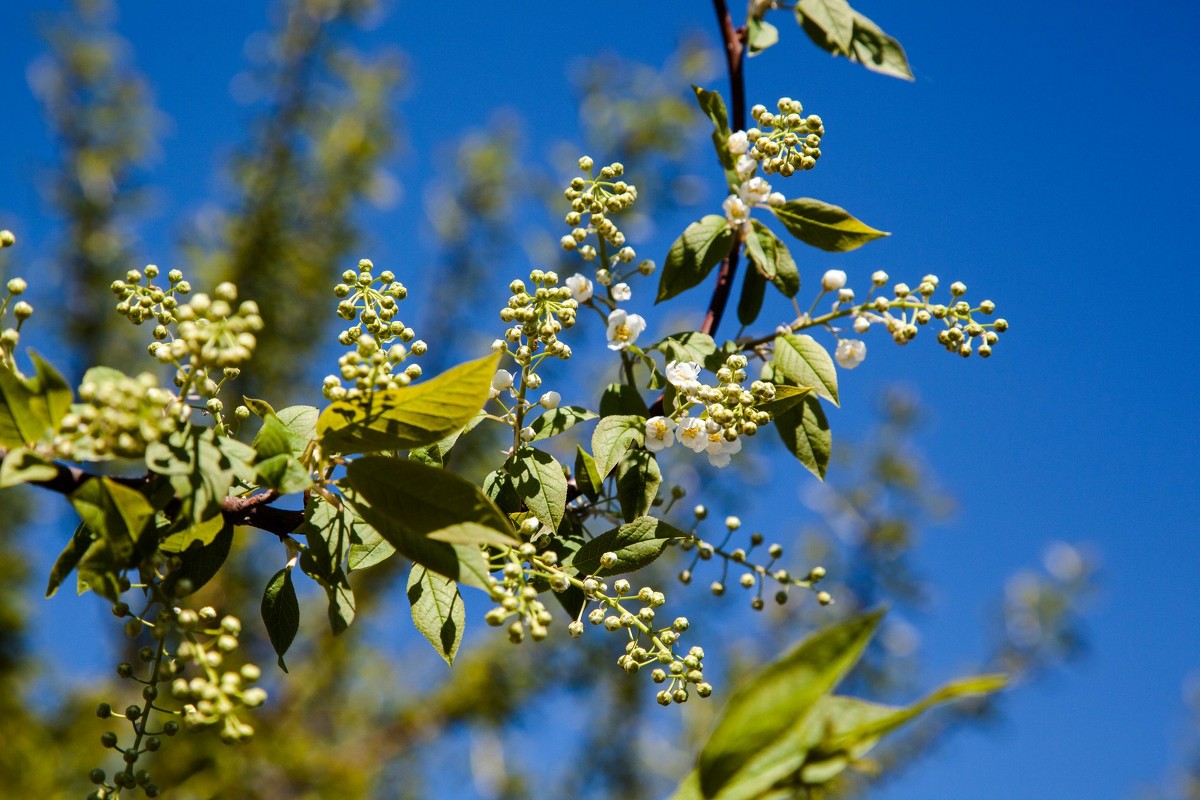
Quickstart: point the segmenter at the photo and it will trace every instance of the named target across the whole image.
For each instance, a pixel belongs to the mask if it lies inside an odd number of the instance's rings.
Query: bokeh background
[[[992,299],[1012,326],[989,361],[947,355],[926,333],[904,349],[871,335],[865,365],[842,375],[843,406],[829,417],[840,454],[821,487],[777,446],[754,447],[737,477],[668,461],[668,476],[712,509],[786,544],[798,565],[827,564],[840,603],[826,612],[808,601],[755,617],[737,591],[718,601],[663,574],[673,604],[706,621],[703,645],[729,680],[837,612],[889,601],[890,625],[849,688],[872,698],[907,701],[935,683],[982,667],[1013,669],[1019,682],[997,702],[932,718],[881,755],[882,777],[842,787],[875,798],[1200,797],[1198,535],[1196,338],[1192,330],[1200,162],[1193,153],[1200,103],[1194,55],[1200,12],[1185,2],[1015,2],[970,5],[862,0],[856,6],[905,45],[917,79],[909,85],[817,51],[784,10],[771,13],[783,41],[746,65],[750,103],[796,97],[828,127],[819,168],[778,187],[841,205],[892,236],[844,256],[795,248],[807,287],[827,268],[845,269],[861,289],[876,268],[914,284],[929,271]],[[427,371],[482,351],[498,332],[499,288],[534,267],[560,268],[560,190],[579,154],[624,162],[645,213],[626,228],[639,254],[659,261],[686,222],[719,209],[721,177],[688,84],[728,90],[708,3],[472,4],[314,0],[110,5],[32,1],[7,6],[0,32],[0,223],[20,239],[0,265],[29,279],[37,309],[23,339],[78,378],[88,363],[128,366],[144,344],[114,323],[104,286],[145,262],[186,269],[195,284],[230,277],[261,304],[276,336],[265,342],[247,392],[319,404],[319,378],[334,367],[332,282],[361,256],[396,271],[411,290],[403,311],[431,347]],[[650,686],[617,673],[613,642],[512,648],[477,624],[452,675],[410,629],[399,565],[356,575],[361,621],[334,641],[312,596],[290,676],[278,681],[257,742],[233,755],[212,739],[164,747],[160,779],[181,797],[442,797],[663,796],[706,730],[713,708],[653,709]],[[106,684],[126,645],[104,603],[93,596],[40,598],[45,572],[75,525],[59,506],[30,495],[6,495],[2,554],[4,780],[15,796],[80,796],[101,752],[90,704],[131,690]],[[634,305],[659,335],[699,324],[705,291],[654,308],[652,278],[634,286]],[[566,401],[589,405],[615,371],[594,324],[576,332],[593,381],[556,385]],[[253,625],[263,575],[249,557],[216,590]],[[277,568],[283,549],[245,535],[244,551]],[[762,314],[767,329],[790,316],[782,302]]]

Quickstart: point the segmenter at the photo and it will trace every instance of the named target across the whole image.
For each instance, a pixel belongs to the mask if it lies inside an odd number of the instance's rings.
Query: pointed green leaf
[[[776,374],[802,388],[809,387],[819,396],[839,405],[837,373],[833,360],[826,349],[808,334],[788,334],[775,337],[775,356],[773,362]]]
[[[407,593],[415,626],[421,632],[447,664],[451,666],[462,640],[466,617],[462,598],[454,581],[414,563],[408,576]]]
[[[278,665],[284,672],[288,671],[283,658],[293,642],[299,626],[299,606],[289,567],[278,572],[268,581],[261,604],[261,614],[271,642],[278,657]]]
[[[878,73],[911,81],[915,80],[905,52],[899,42],[887,34],[872,21],[857,11],[854,14],[855,28],[851,59]]]
[[[642,445],[644,442],[646,417],[631,415],[605,416],[598,424],[592,436],[592,454],[595,460],[597,472],[603,481],[608,476],[629,447],[633,445]]]
[[[903,48],[898,41],[888,35],[873,21],[850,7],[845,0],[799,0],[794,8],[797,21],[815,44],[836,56],[844,56],[875,72],[911,81],[914,77]]]
[[[708,334],[698,331],[686,331],[668,336],[651,347],[663,353],[667,362],[674,361],[699,363],[714,372],[723,365],[726,356],[721,352],[713,338]]]
[[[701,220],[691,223],[671,246],[662,270],[656,303],[664,301],[703,282],[713,268],[727,257],[735,243],[735,237],[725,217],[716,215],[706,215]]]
[[[870,241],[890,234],[875,229],[858,220],[843,208],[810,198],[796,198],[780,206],[772,206],[771,210],[793,236],[808,244],[823,250],[834,252],[842,252],[854,250]]]
[[[57,467],[31,450],[25,447],[18,447],[7,452],[0,466],[0,488],[7,488],[29,482],[49,481],[59,473]]]
[[[46,428],[38,414],[32,408],[34,394],[27,384],[26,380],[19,376],[6,364],[0,363],[0,447],[13,448],[32,443],[40,439]]]
[[[577,489],[594,502],[597,500],[602,490],[603,480],[599,473],[594,459],[582,447],[577,445],[574,475]]]
[[[218,514],[209,519],[195,524],[174,532],[164,537],[159,543],[159,550],[169,554],[176,554],[187,551],[194,543],[204,547],[215,539],[225,526],[224,515]]]
[[[508,470],[513,480],[513,485],[518,495],[524,499],[527,509],[543,523],[556,530],[561,522],[565,509],[567,483],[564,472],[560,464],[549,454],[533,448],[526,447],[518,451],[515,457],[508,462]]]
[[[63,376],[52,366],[41,358],[36,352],[30,350],[29,355],[35,369],[35,376],[31,385],[34,395],[32,399],[32,409],[42,420],[45,428],[56,431],[62,419],[69,411],[72,403],[73,392]]]
[[[623,518],[628,524],[649,511],[662,483],[662,475],[654,454],[639,448],[626,452],[617,467],[617,495]]]
[[[769,788],[796,768],[797,726],[821,698],[832,690],[859,659],[882,617],[881,610],[854,617],[819,630],[786,654],[746,680],[733,695],[699,757],[698,765],[700,789],[704,797],[752,798]]]
[[[830,458],[832,445],[830,429],[819,400],[813,396],[809,395],[804,397],[801,403],[774,417],[774,425],[788,450],[811,472],[823,480]]]
[[[148,468],[151,472],[166,476],[183,506],[178,519],[189,524],[203,522],[221,513],[221,502],[230,490],[236,473],[235,464],[223,448],[233,446],[235,440],[224,437],[214,443],[214,430],[191,427],[186,430],[174,432],[168,440],[150,443],[146,448],[145,459]]]
[[[581,422],[597,418],[597,414],[578,406],[559,406],[544,413],[531,422],[530,426],[534,431],[533,441],[543,440],[563,433]]]
[[[632,572],[647,566],[659,557],[671,540],[687,538],[691,535],[651,516],[643,516],[617,528],[608,531],[584,543],[571,559],[570,566],[580,575],[614,575]],[[600,557],[607,552],[614,552],[619,559],[613,567],[605,568],[601,566]]]
[[[498,353],[459,365],[429,380],[407,387],[378,391],[360,401],[337,401],[321,412],[317,422],[317,433],[324,451],[347,454],[407,449],[434,443],[460,429],[472,420],[487,401],[489,391],[500,357]]]
[[[846,0],[799,0],[794,7],[794,11],[800,24],[808,31],[812,25],[820,31],[823,40],[815,40],[817,44],[835,54],[845,55],[850,52],[854,33],[854,11]]]
[[[744,326],[750,325],[757,319],[763,304],[767,282],[765,278],[755,269],[746,269],[743,279],[742,287],[737,308],[737,312],[739,323]]]
[[[700,108],[713,124],[712,140],[720,162],[726,174],[730,186],[736,185],[737,177],[734,168],[736,160],[728,148],[728,140],[731,133],[726,107],[719,92],[707,90],[693,84],[693,90]]]
[[[794,297],[800,288],[800,278],[798,269],[789,249],[767,226],[757,220],[751,220],[752,229],[745,242],[747,255],[762,276],[768,279],[787,297]]]
[[[136,549],[144,532],[152,527],[155,511],[144,495],[107,477],[92,477],[84,481],[68,498],[89,530],[109,543],[116,564],[120,567],[131,567],[137,562]]]
[[[747,21],[749,54],[752,58],[777,43],[779,36],[777,28],[772,24],[759,17],[752,17]]]
[[[181,565],[179,569],[172,572],[164,582],[164,589],[172,596],[180,596],[176,593],[183,590],[177,585],[186,579],[192,585],[189,594],[196,592],[209,582],[219,571],[227,559],[231,549],[234,536],[234,526],[226,523],[209,542],[202,544],[197,540],[178,555]]]
[[[784,384],[775,384],[775,398],[770,401],[758,404],[755,408],[770,413],[773,418],[792,408],[801,402],[805,396],[811,394],[813,390],[807,386],[803,388]]]
[[[608,385],[602,395],[599,407],[599,417],[607,417],[617,415],[639,415],[646,416],[648,412],[647,404],[636,387],[625,384],[614,384]]]
[[[45,595],[46,599],[54,596],[61,584],[78,565],[92,543],[97,538],[87,528],[84,524],[80,523],[76,528],[71,539],[56,560],[51,570]]]

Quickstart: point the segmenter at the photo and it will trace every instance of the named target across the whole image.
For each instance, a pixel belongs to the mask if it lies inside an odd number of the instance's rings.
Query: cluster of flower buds
[[[339,300],[337,314],[352,324],[338,334],[338,342],[351,349],[339,358],[339,373],[325,376],[322,386],[324,396],[331,400],[352,400],[379,390],[403,387],[422,375],[421,367],[413,362],[401,368],[408,356],[419,357],[427,351],[427,343],[415,339],[415,331],[397,318],[398,302],[407,297],[407,289],[388,269],[375,276],[373,263],[368,259],[361,259],[356,270],[345,270],[333,292]]]
[[[497,627],[507,624],[507,632],[510,641],[517,645],[524,640],[526,633],[535,641],[541,641],[546,638],[553,616],[540,600],[538,588],[529,580],[529,571],[536,569],[534,561],[536,549],[533,544],[527,542],[509,552],[499,579],[489,576],[489,590],[491,598],[499,604],[484,615],[488,624]],[[539,564],[551,568],[555,567],[557,560],[554,551],[547,551],[537,556]],[[564,579],[555,571],[551,585],[558,591],[565,591]],[[541,525],[535,518],[531,518],[533,522],[525,526],[536,531]],[[529,561],[529,570],[523,565]]]
[[[578,250],[583,260],[592,261],[597,257],[597,250],[593,245],[585,243],[589,234],[594,233],[604,242],[618,248],[625,246],[625,236],[609,216],[630,208],[637,197],[636,187],[621,180],[614,180],[624,173],[623,165],[617,162],[601,168],[598,177],[593,176],[594,161],[585,155],[579,159],[578,166],[587,176],[573,178],[564,195],[571,204],[571,211],[566,215],[565,222],[572,227],[572,232],[562,238],[561,243],[565,251]],[[635,256],[630,255],[628,260],[632,261]]]
[[[626,630],[630,638],[623,655],[618,658],[617,665],[629,674],[636,674],[644,668],[652,667],[651,676],[656,685],[670,680],[669,687],[658,692],[657,699],[661,705],[686,702],[692,685],[701,697],[709,697],[713,687],[703,680],[703,651],[698,647],[692,647],[685,657],[675,652],[681,636],[690,627],[686,617],[678,617],[666,626],[655,626],[656,610],[666,604],[665,594],[645,585],[634,593],[628,579],[620,578],[614,581],[610,596],[608,584],[598,577],[588,577],[583,581],[582,588],[587,599],[597,604],[585,617],[592,626],[601,626],[611,632]],[[568,627],[572,636],[581,636],[584,630],[582,620],[577,620]],[[616,553],[606,553],[601,555],[601,564],[617,562]],[[634,602],[642,605],[640,609],[633,609]]]
[[[786,603],[792,586],[812,590],[826,575],[825,567],[813,567],[804,578],[796,578],[788,570],[774,566],[784,554],[783,546],[775,542],[766,548],[769,559],[766,563],[757,563],[753,557],[754,551],[765,543],[763,535],[757,532],[750,534],[748,547],[729,548],[731,537],[741,526],[741,520],[733,515],[725,519],[725,535],[721,541],[714,544],[697,537],[681,541],[683,551],[695,551],[689,566],[680,572],[679,579],[684,584],[691,584],[698,562],[719,559],[722,564],[721,577],[710,584],[710,591],[716,596],[723,596],[726,590],[731,566],[742,571],[737,582],[744,590],[755,592],[750,604],[756,611],[765,608],[764,591],[768,583],[775,586],[774,601],[781,606]],[[824,591],[818,591],[816,597],[821,606],[833,603],[832,595]],[[698,523],[708,517],[706,506],[699,505],[693,510]]]
[[[775,387],[769,382],[755,381],[745,388],[747,358],[740,354],[732,354],[717,372],[718,386],[705,385],[698,380],[703,369],[698,363],[673,361],[667,364],[665,372],[668,381],[674,388],[674,409],[669,415],[651,417],[646,424],[645,444],[648,450],[655,452],[671,446],[677,441],[697,453],[706,453],[712,466],[723,467],[730,463],[731,456],[742,450],[741,436],[755,436],[759,427],[770,422],[770,414],[756,407],[775,398]],[[702,408],[701,416],[692,416],[688,413],[693,407]]]
[[[86,379],[79,387],[80,402],[62,419],[54,445],[58,457],[72,459],[143,458],[148,444],[164,439],[177,428],[180,421],[188,416],[191,409],[169,390],[157,386],[157,377],[147,372],[130,378],[115,371],[103,373],[105,380]]]
[[[177,647],[176,658],[182,664],[195,663],[205,673],[189,680],[181,676],[171,682],[171,693],[174,698],[183,702],[183,722],[186,727],[193,730],[221,725],[220,738],[227,743],[244,742],[254,735],[253,727],[238,717],[239,710],[261,706],[267,696],[264,689],[251,686],[261,675],[261,669],[252,663],[243,664],[238,670],[220,670],[226,657],[238,648],[241,629],[240,619],[227,615],[214,627],[217,615],[212,607],[204,607],[197,612],[187,609],[176,610],[176,625],[186,639]]]
[[[751,115],[758,127],[732,133],[728,142],[730,152],[739,157],[736,166],[738,174],[747,177],[753,173],[755,166],[760,165],[765,173],[789,177],[797,171],[812,169],[821,155],[820,143],[825,131],[821,118],[815,115],[804,116],[801,102],[786,97],[778,100],[777,107],[780,113],[771,113],[762,104],[753,106]]]
[[[16,321],[16,327],[5,328],[0,334],[0,359],[11,366],[15,367],[13,355],[20,338],[19,329],[27,319],[31,317],[34,312],[33,306],[27,302],[22,300],[13,303],[14,298],[24,293],[27,288],[27,283],[23,278],[15,277],[6,282],[7,295],[0,307],[0,319],[8,312],[11,303],[13,316]],[[0,231],[0,234],[8,234],[11,238],[11,231]]]
[[[990,317],[995,313],[995,304],[987,299],[974,306],[962,299],[968,290],[962,282],[954,282],[949,287],[952,301],[949,305],[930,302],[939,287],[939,277],[931,274],[923,277],[915,289],[904,283],[897,283],[891,288],[892,297],[881,295],[853,309],[855,332],[864,333],[874,324],[883,324],[895,341],[902,345],[916,337],[920,326],[925,326],[932,320],[941,320],[945,326],[937,335],[938,342],[949,351],[968,357],[974,352],[985,358],[990,356],[1000,334],[1008,330],[1008,322],[1003,318],[992,321],[979,321],[975,316]],[[888,285],[889,277],[884,271],[877,271],[872,276],[873,290]],[[853,291],[839,287],[839,304],[854,302]],[[848,340],[844,340],[838,345],[839,362],[847,366],[841,354]],[[857,361],[861,361],[865,351],[864,345]]]
[[[558,339],[558,334],[575,324],[579,305],[570,286],[559,286],[559,274],[535,269],[530,272],[530,280],[534,285],[533,293],[529,292],[525,283],[518,279],[509,284],[511,295],[505,308],[500,311],[500,320],[510,325],[505,334],[505,340],[517,346],[512,354],[519,365],[527,366],[540,346],[544,346],[548,354],[564,360],[570,358],[572,351],[568,345]],[[497,341],[497,349],[508,349],[503,341]]]

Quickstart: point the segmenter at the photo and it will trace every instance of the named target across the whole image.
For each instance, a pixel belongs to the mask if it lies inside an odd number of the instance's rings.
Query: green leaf
[[[62,582],[76,568],[96,537],[87,528],[84,524],[80,523],[76,528],[71,539],[56,560],[50,572],[47,588],[45,594],[46,599],[54,596]]]
[[[365,569],[386,560],[396,552],[394,547],[360,517],[349,503],[342,503],[339,507],[329,504],[335,515],[329,523],[348,533],[350,544],[347,555],[347,565],[350,571]]]
[[[310,472],[290,454],[279,454],[256,464],[258,482],[262,487],[272,489],[282,494],[289,494],[302,492],[312,487],[313,483]]]
[[[556,530],[561,522],[565,509],[567,483],[562,467],[550,454],[524,446],[507,464],[517,494],[524,499],[527,509],[543,523]]]
[[[595,460],[597,472],[602,480],[607,477],[630,446],[644,444],[646,418],[638,415],[617,415],[604,417],[597,425],[592,438],[592,453]]]
[[[129,567],[136,563],[136,549],[145,531],[152,528],[155,510],[144,495],[107,477],[92,477],[84,481],[68,498],[89,530],[109,543],[118,566]]]
[[[808,198],[796,198],[788,201],[781,206],[772,206],[771,210],[793,236],[810,245],[826,251],[843,252],[854,250],[870,241],[890,234],[875,229],[858,220],[841,207]]]
[[[639,448],[626,452],[617,467],[617,495],[623,518],[628,524],[649,511],[662,483],[662,475],[654,454]]]
[[[44,428],[56,431],[62,419],[70,410],[73,394],[71,388],[61,374],[34,351],[30,350],[29,355],[35,369],[35,376],[30,385],[34,395],[31,402],[33,412],[42,420]]]
[[[664,353],[667,363],[671,361],[699,363],[714,372],[724,365],[726,355],[720,351],[716,343],[710,335],[699,331],[686,331],[668,336],[651,347]]]
[[[823,480],[829,462],[832,445],[830,429],[819,400],[809,394],[796,406],[774,417],[774,425],[787,448],[808,470]]]
[[[283,658],[293,642],[299,626],[299,607],[290,569],[285,567],[275,574],[267,584],[261,604],[261,614],[273,647],[278,657],[278,665],[284,672],[288,671]]]
[[[800,288],[800,278],[798,268],[787,246],[765,225],[757,220],[751,220],[752,231],[746,238],[746,253],[761,275],[769,280],[787,297],[794,297]]]
[[[712,140],[720,162],[725,171],[730,186],[737,184],[737,177],[734,169],[736,160],[728,148],[728,141],[731,131],[729,127],[727,109],[718,91],[712,91],[693,85],[693,90],[700,108],[713,124]]]
[[[34,393],[23,378],[19,376],[6,364],[0,363],[0,447],[13,448],[35,442],[45,433],[46,427],[40,417],[33,410]]]
[[[275,415],[275,411],[269,402],[259,399],[251,398],[247,396],[243,395],[243,403],[257,416],[264,419],[268,416]]]
[[[302,454],[310,442],[317,438],[316,429],[320,411],[316,407],[307,405],[294,405],[282,409],[274,415],[288,432],[291,452],[296,455]]]
[[[608,531],[586,542],[578,549],[570,563],[579,575],[614,575],[632,572],[643,568],[657,559],[672,539],[690,538],[691,535],[651,516],[643,516],[617,528]],[[605,552],[614,552],[618,558],[617,563],[611,568],[601,567],[600,558]]]
[[[195,540],[192,545],[179,554],[181,568],[170,573],[164,584],[164,590],[171,596],[176,596],[177,584],[184,580],[191,581],[191,593],[196,592],[209,582],[218,572],[225,562],[230,552],[234,536],[234,525],[224,524],[213,538],[204,545]]]
[[[639,415],[646,416],[648,412],[648,406],[636,387],[625,384],[608,384],[602,395],[599,408],[599,416],[606,417],[617,415]]]
[[[808,387],[798,387],[785,384],[775,384],[775,396],[773,400],[758,404],[756,408],[770,413],[773,418],[792,408],[801,402],[805,396],[811,394],[813,390]]]
[[[664,301],[703,282],[713,268],[729,255],[735,243],[735,236],[724,216],[706,215],[701,220],[691,223],[671,246],[662,270],[656,303]]]
[[[434,443],[460,429],[472,420],[487,401],[492,379],[501,355],[497,353],[452,368],[429,380],[407,387],[377,391],[360,401],[337,401],[321,412],[317,422],[317,434],[325,452],[348,454],[408,449]]]
[[[221,513],[221,502],[230,490],[236,473],[234,460],[229,457],[223,448],[236,441],[223,436],[219,443],[214,442],[214,430],[190,427],[186,430],[173,432],[168,440],[150,443],[146,448],[145,461],[150,471],[167,477],[182,505],[178,519],[187,524],[194,524],[208,520]]]
[[[479,546],[453,545],[430,538],[435,531],[471,521],[511,538],[511,527],[506,517],[479,488],[452,472],[427,466],[414,461],[377,456],[355,459],[348,465],[343,490],[361,517],[374,528],[402,555],[450,578],[483,588],[487,570]]]
[[[7,488],[29,482],[47,481],[53,479],[58,473],[57,467],[31,450],[25,447],[18,447],[7,452],[0,466],[0,488]]]
[[[868,18],[856,11],[854,15],[855,25],[853,46],[850,58],[870,70],[886,75],[912,81],[914,77],[905,52],[901,44],[884,32],[881,28]]]
[[[818,396],[839,405],[836,367],[827,350],[808,334],[786,334],[776,337],[774,345],[774,366],[777,374],[801,387],[811,388]]]
[[[819,630],[782,657],[751,676],[733,695],[698,759],[699,785],[704,797],[752,798],[795,770],[804,754],[796,752],[798,724],[820,699],[834,688],[858,660],[878,625],[883,612],[877,611],[855,617]]]
[[[767,282],[765,278],[755,269],[747,269],[744,274],[742,287],[737,308],[737,313],[740,324],[744,326],[749,325],[757,319],[763,304]]]
[[[577,489],[594,502],[598,499],[603,487],[603,479],[599,473],[594,459],[581,446],[577,445],[574,475]]]
[[[559,406],[544,413],[530,423],[530,427],[534,430],[534,436],[531,442],[549,438],[560,434],[580,423],[588,420],[597,418],[597,414],[578,406]]]
[[[846,0],[799,0],[793,9],[800,23],[807,30],[814,25],[823,36],[823,40],[817,40],[818,45],[836,54],[847,55],[851,50],[854,32],[854,11]]]
[[[414,563],[408,576],[407,593],[415,626],[425,637],[444,660],[451,666],[462,640],[465,623],[465,608],[457,586],[454,581]]]
[[[772,24],[759,17],[752,17],[747,21],[749,53],[752,58],[777,43],[779,36],[777,28]]]
[[[223,515],[219,514],[206,520],[169,534],[159,542],[158,548],[165,553],[174,554],[180,553],[188,549],[195,543],[205,546],[214,540],[226,525]]]
[[[257,454],[259,462],[279,455],[290,456],[292,452],[290,432],[274,414],[269,414],[264,418],[262,426],[256,435],[252,445]]]

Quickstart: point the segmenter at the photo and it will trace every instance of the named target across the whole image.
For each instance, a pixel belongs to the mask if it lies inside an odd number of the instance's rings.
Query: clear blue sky
[[[931,271],[992,297],[1013,327],[989,362],[952,358],[925,339],[901,350],[876,337],[865,366],[843,377],[844,408],[833,415],[834,433],[862,431],[877,388],[900,379],[918,389],[934,418],[923,444],[945,486],[962,501],[952,530],[927,539],[919,562],[939,587],[938,613],[923,624],[923,642],[940,679],[982,654],[982,608],[1014,570],[1035,560],[1050,539],[1094,541],[1105,561],[1106,592],[1087,622],[1092,651],[1084,662],[1050,683],[1012,696],[1002,728],[964,735],[877,795],[888,800],[1118,798],[1165,775],[1184,717],[1180,685],[1200,664],[1200,608],[1195,587],[1200,564],[1196,342],[1189,302],[1200,295],[1195,240],[1200,221],[1200,162],[1195,153],[1200,97],[1194,53],[1200,37],[1200,14],[1192,3],[1037,2],[949,4],[923,0],[860,0],[856,5],[904,43],[918,78],[914,85],[884,78],[818,52],[781,14],[782,44],[747,66],[752,103],[793,95],[826,119],[825,154],[805,190],[895,234],[845,258],[811,254],[807,276],[836,265],[860,280],[875,268],[914,278]],[[409,54],[413,82],[400,107],[411,148],[399,168],[406,199],[378,225],[369,254],[382,264],[412,262],[411,237],[424,223],[419,186],[426,159],[450,122],[503,105],[515,108],[551,136],[570,136],[578,127],[564,66],[601,44],[636,60],[659,65],[684,30],[712,31],[709,5],[692,3],[399,3],[366,41],[395,44]],[[228,92],[247,37],[264,26],[257,4],[213,0],[147,8],[126,3],[121,25],[172,124],[150,179],[161,188],[162,212],[143,232],[146,260],[167,261],[181,216],[214,190],[213,166],[245,116]],[[56,235],[34,183],[51,153],[24,71],[40,47],[32,33],[32,2],[7,11],[0,45],[0,226],[15,228],[31,254]],[[665,223],[646,253],[662,258],[672,234]]]

